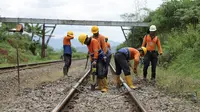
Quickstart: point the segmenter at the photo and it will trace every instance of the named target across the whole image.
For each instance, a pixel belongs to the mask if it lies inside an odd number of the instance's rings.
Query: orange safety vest
[[[100,47],[99,42],[95,39],[92,38],[90,43],[91,44],[87,45],[90,56],[92,60],[95,59],[96,60],[100,58],[103,58],[104,56],[104,54]]]
[[[111,43],[106,42],[107,49],[111,49],[110,44]]]
[[[105,37],[103,35],[99,34],[97,38],[95,37],[93,37],[93,38],[97,39],[99,43],[101,48],[104,52],[105,55],[107,52],[106,44],[105,39]]]
[[[146,35],[143,40],[142,47],[146,47],[148,51],[154,51],[156,47],[156,45],[157,45],[159,53],[162,53],[162,50],[159,38],[156,36],[153,38],[150,37],[150,35]]]

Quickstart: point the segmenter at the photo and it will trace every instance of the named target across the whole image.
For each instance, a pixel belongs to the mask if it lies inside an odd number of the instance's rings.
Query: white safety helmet
[[[157,30],[155,25],[151,25],[149,31],[156,31]]]

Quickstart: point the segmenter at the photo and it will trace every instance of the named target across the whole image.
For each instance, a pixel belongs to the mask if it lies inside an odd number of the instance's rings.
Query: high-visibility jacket
[[[156,45],[157,45],[159,53],[162,53],[162,50],[159,38],[156,36],[153,38],[151,38],[149,34],[145,36],[143,40],[142,47],[146,47],[147,49],[147,51],[154,51],[156,47]]]
[[[125,54],[125,55],[128,61],[129,60],[133,60],[134,58],[134,68],[138,68],[137,67],[139,63],[140,54],[138,50],[134,48],[128,47],[124,47],[126,48],[122,48],[117,51],[124,54]]]
[[[87,45],[90,56],[92,58],[92,62],[94,60],[103,59],[104,55],[103,49],[102,51],[99,44],[99,43],[96,39],[92,38],[91,37],[91,41],[89,45]]]
[[[103,35],[99,34],[98,37],[92,37],[96,39],[97,39],[100,45],[100,46],[104,53],[105,55],[107,53],[107,49],[106,45],[105,38]]]
[[[106,42],[107,52],[106,56],[108,57],[112,54],[111,51],[110,43]]]
[[[63,44],[64,54],[68,54],[72,55],[71,42],[69,41],[75,37],[73,37],[65,36],[63,40]]]
[[[107,49],[111,49],[110,44],[111,43],[106,42]]]

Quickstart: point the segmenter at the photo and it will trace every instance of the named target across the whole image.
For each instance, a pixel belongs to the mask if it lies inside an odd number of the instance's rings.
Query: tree
[[[31,41],[33,41],[33,38],[36,34],[39,38],[42,37],[42,25],[36,24],[35,26],[32,24],[25,23],[25,31],[29,33],[31,33]]]

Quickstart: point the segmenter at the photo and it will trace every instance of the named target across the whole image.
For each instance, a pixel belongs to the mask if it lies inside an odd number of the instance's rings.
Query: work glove
[[[106,62],[107,58],[105,55],[103,58],[104,62]]]
[[[129,67],[131,67],[131,62],[129,60],[128,63]]]
[[[137,68],[134,68],[133,71],[136,75],[137,73]]]
[[[92,66],[96,66],[96,62],[97,63],[95,59],[92,63]]]

